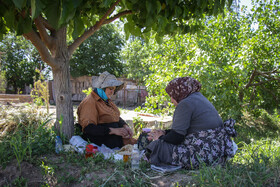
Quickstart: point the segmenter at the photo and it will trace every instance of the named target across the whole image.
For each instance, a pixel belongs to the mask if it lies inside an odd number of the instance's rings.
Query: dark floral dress
[[[186,169],[197,169],[201,164],[210,165],[222,164],[228,159],[234,157],[233,142],[231,137],[236,137],[236,132],[234,128],[235,120],[231,119],[225,121],[223,127],[201,131],[187,135],[182,143],[178,145],[173,145],[173,150],[171,156],[171,165],[179,165]],[[138,140],[138,145],[140,149],[144,149],[150,143],[147,139],[147,134],[143,132],[140,136]],[[162,159],[161,162],[165,162]]]
[[[173,148],[172,161],[172,165],[180,165],[184,168],[189,169],[195,169],[199,167],[201,163],[208,165],[214,165],[224,163],[228,159],[234,156],[233,145],[231,138],[236,136],[236,132],[234,128],[235,120],[230,119],[224,122],[224,127],[220,127],[215,129],[211,129],[187,135],[183,143]]]

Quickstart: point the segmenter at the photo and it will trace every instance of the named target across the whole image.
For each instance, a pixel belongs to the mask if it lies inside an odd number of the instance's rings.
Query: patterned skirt
[[[169,158],[165,155],[157,155],[159,154],[163,154],[162,150],[158,152],[159,148],[164,149],[164,144],[160,141],[156,144],[163,144],[163,145],[156,145],[157,149],[151,150],[151,156],[150,160],[158,163],[150,163],[153,164],[158,164],[159,162],[166,163],[170,163],[170,159],[172,165],[179,165],[186,169],[197,169],[201,164],[208,165],[214,165],[224,163],[228,159],[234,157],[233,142],[231,138],[236,136],[236,132],[234,128],[235,120],[231,119],[224,122],[224,127],[220,127],[215,129],[212,129],[201,131],[187,135],[182,143],[178,145],[173,145],[173,149],[172,149],[169,161],[165,162],[164,158]],[[140,144],[144,148],[148,142],[144,137],[139,137],[138,142],[140,148]]]

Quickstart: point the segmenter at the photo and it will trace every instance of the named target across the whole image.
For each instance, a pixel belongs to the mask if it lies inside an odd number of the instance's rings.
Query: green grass
[[[199,170],[199,174],[194,176],[195,184],[199,186],[279,186],[280,182],[279,174],[280,172],[280,143],[279,139],[277,140],[265,139],[263,140],[255,141],[249,144],[244,144],[232,160],[224,166],[208,167],[203,167]]]
[[[169,177],[173,174],[166,174],[161,176],[150,169],[150,165],[142,160],[139,171],[132,171],[129,163],[123,163],[122,161],[104,160],[103,155],[97,155],[93,158],[85,159],[84,155],[79,154],[75,152],[63,152],[59,155],[55,154],[54,147],[55,134],[51,127],[53,122],[49,116],[31,107],[31,110],[27,105],[26,109],[16,109],[9,108],[1,109],[0,116],[3,120],[0,123],[0,127],[1,131],[6,130],[5,135],[0,137],[0,164],[3,169],[11,163],[15,163],[20,170],[22,162],[27,162],[36,167],[40,168],[43,178],[42,186],[65,186],[73,184],[80,184],[96,186],[153,186],[154,180],[160,177]],[[225,165],[212,167],[203,166],[198,170],[193,171],[185,170],[178,171],[174,174],[179,174],[184,176],[188,176],[192,179],[175,181],[174,186],[280,186],[280,140],[279,135],[280,127],[280,123],[279,115],[275,114],[271,115],[263,111],[260,117],[255,117],[245,112],[242,120],[238,121],[236,127],[238,134],[235,140],[239,147],[236,156]],[[28,186],[30,179],[20,175],[12,180],[7,186],[15,185],[18,186]],[[137,120],[137,125],[141,125],[141,121]],[[6,127],[8,123],[13,127]],[[141,127],[146,127],[143,123]]]
[[[241,121],[237,124],[236,129],[238,133],[238,137],[235,138],[235,142],[237,143],[239,148],[236,154],[225,166],[207,167],[205,166],[200,169],[198,174],[193,174],[193,185],[196,186],[279,186],[280,184],[280,132],[279,134],[280,126],[280,122],[279,115],[276,114],[270,115],[263,110],[261,116],[257,117],[254,117],[248,113],[245,113]]]

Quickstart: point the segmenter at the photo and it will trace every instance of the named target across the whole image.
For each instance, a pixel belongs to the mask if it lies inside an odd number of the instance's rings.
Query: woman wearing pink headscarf
[[[147,138],[150,142],[146,148],[146,154],[149,159],[150,163],[155,165],[166,164],[179,165],[187,169],[191,169],[198,168],[202,162],[208,165],[223,163],[228,158],[232,157],[234,155],[232,145],[233,143],[230,136],[235,137],[236,133],[233,127],[235,121],[231,119],[224,123],[213,105],[200,93],[201,85],[198,81],[190,77],[180,77],[170,81],[165,90],[171,98],[171,102],[176,106],[173,117],[173,121],[171,129],[163,131],[164,130],[155,130],[148,134]]]

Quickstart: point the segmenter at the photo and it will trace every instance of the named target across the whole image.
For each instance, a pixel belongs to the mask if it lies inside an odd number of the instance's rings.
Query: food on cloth
[[[116,153],[120,154],[121,155],[131,155],[132,154],[133,146],[134,145],[128,144],[124,146],[121,148],[122,149],[116,151]]]

